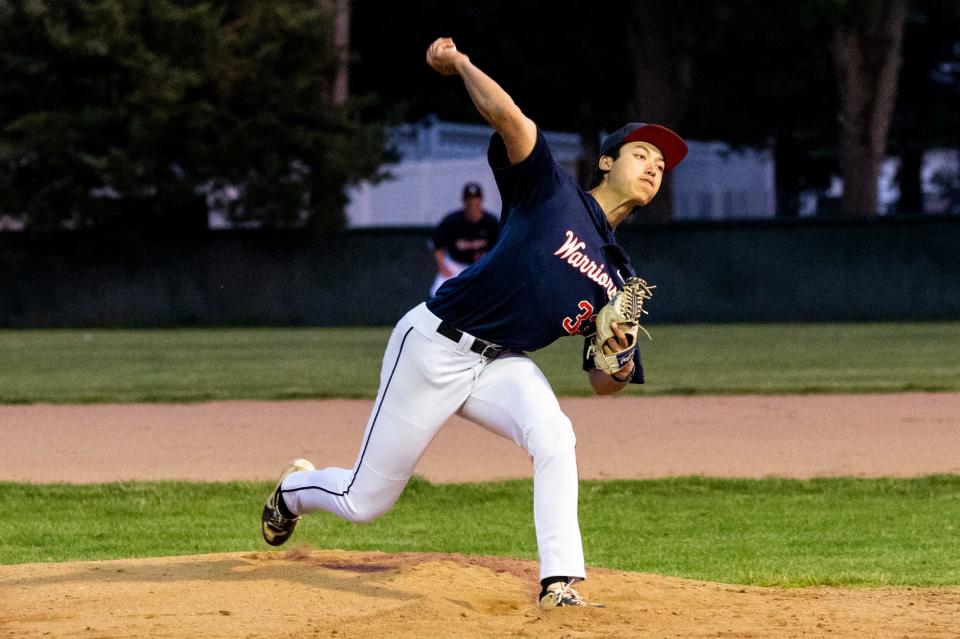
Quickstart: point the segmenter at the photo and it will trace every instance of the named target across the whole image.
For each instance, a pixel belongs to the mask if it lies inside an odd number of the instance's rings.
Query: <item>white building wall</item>
[[[398,152],[402,161],[384,168],[391,177],[375,183],[365,182],[348,189],[347,223],[349,227],[390,226],[432,226],[440,222],[445,214],[462,206],[462,189],[467,182],[478,182],[483,189],[485,210],[499,216],[502,204],[486,154],[492,130],[489,126],[427,120],[423,124],[399,126],[388,132],[388,141]],[[579,134],[546,131],[545,135],[554,156],[568,171],[573,171],[581,147]]]
[[[347,190],[350,200],[346,212],[349,227],[384,226],[431,226],[439,222],[445,213],[460,207],[463,184],[472,181],[480,183],[484,191],[484,209],[498,215],[501,204],[492,173],[486,161],[487,144],[492,131],[486,126],[429,121],[420,125],[405,125],[392,130],[389,137],[402,159],[399,163],[386,167],[391,177],[375,184],[365,183]],[[776,210],[774,161],[772,151],[752,149],[734,150],[724,143],[691,141],[687,158],[673,173],[672,194],[676,219],[773,218]],[[581,145],[579,135],[559,132],[544,132],[554,156],[570,173],[574,172]]]
[[[734,149],[725,143],[688,141],[689,152],[686,159],[674,170],[672,186],[674,219],[703,219],[772,218],[776,212],[775,166],[772,151],[761,149]]]
[[[485,157],[470,159],[422,160],[405,161],[389,167],[389,173],[394,177],[375,184],[365,183],[347,190],[350,201],[346,211],[349,227],[385,226],[431,226],[437,224],[446,213],[462,206],[462,191],[464,184],[471,181],[479,183],[483,190],[485,210],[499,216],[501,203],[492,172]]]

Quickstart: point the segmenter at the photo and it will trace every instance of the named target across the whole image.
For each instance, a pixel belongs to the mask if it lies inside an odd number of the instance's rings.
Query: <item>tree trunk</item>
[[[339,63],[331,81],[330,101],[333,106],[340,106],[346,103],[349,97],[349,69],[350,27],[351,13],[350,0],[318,0],[319,6],[331,12],[333,17],[332,24],[332,38],[333,44],[339,58]]]
[[[909,215],[923,214],[923,200],[921,175],[923,155],[923,150],[913,145],[907,145],[901,154],[901,163],[899,171],[899,183],[900,195],[897,209],[899,213]]]
[[[633,0],[630,4],[631,13],[628,28],[629,50],[633,52],[632,61],[633,99],[631,120],[659,124],[675,129],[685,110],[691,85],[692,65],[688,47],[683,45],[682,19],[677,19],[676,8],[665,3],[646,0]],[[642,219],[652,221],[668,220],[673,216],[669,180],[671,175],[667,174],[660,192],[653,202],[642,210]]]
[[[840,127],[839,160],[844,189],[841,204],[842,214],[847,217],[870,217],[878,212],[878,178],[896,97],[898,72],[901,62],[901,50],[908,0],[850,0],[860,9],[849,21],[836,27],[832,43],[832,52],[836,70],[840,101]]]

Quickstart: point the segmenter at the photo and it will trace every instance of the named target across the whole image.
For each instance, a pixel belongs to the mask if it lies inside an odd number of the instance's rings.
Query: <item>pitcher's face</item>
[[[620,149],[619,157],[615,160],[608,156],[601,157],[599,167],[608,171],[607,178],[607,186],[621,194],[627,199],[633,201],[639,206],[647,205],[659,191],[663,177],[665,164],[662,152],[655,146],[647,142],[638,141],[625,144]]]

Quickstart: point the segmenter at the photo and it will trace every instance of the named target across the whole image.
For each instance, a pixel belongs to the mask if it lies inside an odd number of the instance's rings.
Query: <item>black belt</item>
[[[507,350],[505,347],[477,338],[473,338],[473,342],[470,347],[471,351],[489,359],[494,359]],[[441,321],[440,325],[436,329],[439,334],[458,344],[464,332],[452,326],[445,321]]]

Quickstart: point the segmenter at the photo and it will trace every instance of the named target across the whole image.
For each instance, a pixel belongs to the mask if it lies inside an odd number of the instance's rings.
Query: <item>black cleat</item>
[[[289,464],[282,475],[275,488],[266,501],[261,515],[261,530],[263,537],[268,544],[275,546],[279,546],[286,542],[293,533],[300,519],[299,515],[289,519],[282,514],[277,506],[282,482],[290,475],[297,472],[310,471],[315,470],[314,464],[305,459],[296,459]]]

